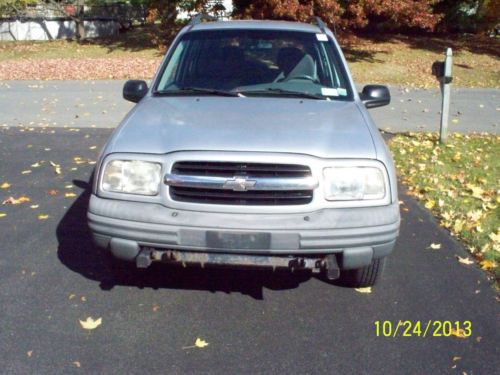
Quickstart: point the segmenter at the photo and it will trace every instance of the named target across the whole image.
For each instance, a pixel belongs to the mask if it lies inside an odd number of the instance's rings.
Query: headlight
[[[152,196],[157,194],[159,190],[161,168],[161,164],[142,161],[116,160],[107,163],[103,173],[101,186],[104,191],[144,195]]]
[[[385,195],[385,189],[384,174],[380,169],[373,167],[330,167],[324,169],[323,173],[324,177],[324,188],[325,198],[330,201],[341,200],[369,200],[382,199]]]

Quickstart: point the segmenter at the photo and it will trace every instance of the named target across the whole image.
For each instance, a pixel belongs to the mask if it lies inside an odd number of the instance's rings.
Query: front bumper
[[[248,214],[196,212],[171,209],[159,204],[104,199],[92,194],[88,212],[88,222],[95,242],[100,246],[106,248],[110,247],[116,257],[128,260],[134,260],[142,249],[154,249],[158,251],[179,250],[183,252],[198,253],[261,256],[265,258],[277,258],[302,256],[316,258],[335,253],[342,269],[358,268],[369,265],[373,259],[385,257],[392,252],[399,229],[400,218],[398,203],[377,207],[323,209],[309,213],[289,214]],[[238,241],[229,243],[237,247],[228,247],[227,243],[210,240],[214,233],[224,235],[243,235],[250,236],[264,233],[268,239],[265,248],[259,248],[255,244]]]

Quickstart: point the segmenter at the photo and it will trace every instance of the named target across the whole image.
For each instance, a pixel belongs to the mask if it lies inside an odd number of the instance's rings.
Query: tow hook
[[[325,257],[323,262],[324,268],[326,272],[326,276],[328,280],[335,280],[339,278],[340,276],[340,269],[337,262],[336,257],[334,254],[330,254]]]
[[[136,267],[144,269],[149,267],[151,265],[152,261],[152,255],[151,250],[142,249],[139,253],[136,258]]]

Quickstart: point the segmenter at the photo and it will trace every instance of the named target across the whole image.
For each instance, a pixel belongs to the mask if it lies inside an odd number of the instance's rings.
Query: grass
[[[124,57],[129,56],[145,58],[154,58],[158,59],[162,55],[159,49],[152,40],[151,33],[154,33],[154,26],[146,26],[142,27],[136,27],[115,37],[95,39],[91,39],[81,42],[74,40],[30,41],[14,41],[0,42],[0,61],[22,59],[37,59],[68,58],[93,58]]]
[[[385,35],[375,37],[367,36],[361,37],[360,36],[338,36],[356,83],[372,83],[395,84],[421,88],[438,87],[437,80],[430,74],[432,62],[443,59],[445,47],[450,46],[454,51],[454,85],[464,87],[487,87],[500,88],[500,39],[473,36],[465,37],[441,37]],[[152,35],[155,31],[155,26],[136,27],[116,37],[82,42],[60,40],[47,42],[0,42],[0,61],[14,61],[20,59],[35,59],[40,60],[56,58],[124,58],[129,57],[146,58],[158,61],[162,54],[153,41]],[[132,77],[134,72],[129,72]]]
[[[453,85],[463,87],[483,87],[500,88],[500,39],[478,36],[442,37],[386,35],[375,38],[367,38],[351,37],[341,38],[341,42],[355,81],[366,83],[388,83],[420,88],[439,87],[435,78],[431,74],[431,64],[437,60],[443,61],[445,49],[449,46],[453,51]]]
[[[484,134],[466,135],[454,132],[443,146],[439,142],[438,135],[434,133],[410,133],[399,134],[392,138],[389,145],[393,154],[397,169],[404,184],[408,186],[409,193],[421,200],[437,217],[441,225],[449,230],[451,234],[461,241],[480,263],[481,267],[492,272],[496,276],[497,286],[500,285],[500,201],[499,191],[500,177],[500,136]]]

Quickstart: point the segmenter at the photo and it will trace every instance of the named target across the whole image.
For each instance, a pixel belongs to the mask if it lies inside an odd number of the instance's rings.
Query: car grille
[[[185,202],[211,204],[244,205],[301,205],[311,203],[313,196],[313,190],[259,190],[237,191],[225,189],[219,189],[178,186],[170,186],[170,196],[173,200]],[[173,174],[181,176],[197,176],[220,177],[231,179],[237,176],[244,176],[250,178],[303,178],[311,176],[311,171],[308,166],[288,164],[254,163],[227,162],[183,161],[175,163],[172,169]]]

